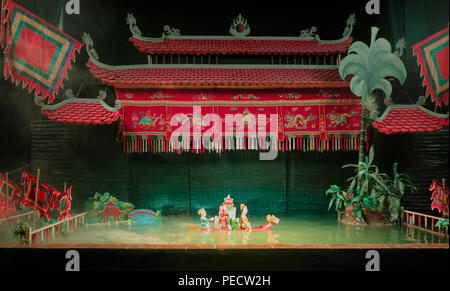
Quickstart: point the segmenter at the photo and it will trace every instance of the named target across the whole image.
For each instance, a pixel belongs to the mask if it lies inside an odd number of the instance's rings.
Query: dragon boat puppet
[[[200,209],[197,213],[199,214],[201,227],[188,223],[188,227],[192,230],[197,231],[224,232],[235,231],[266,231],[271,229],[274,224],[279,224],[279,219],[273,215],[267,215],[266,217],[267,223],[264,224],[257,227],[252,227],[247,217],[248,209],[245,204],[241,204],[240,207],[241,213],[240,218],[236,218],[236,208],[233,202],[233,197],[232,199],[229,194],[219,208],[219,215],[214,217],[208,218],[205,209]],[[215,227],[211,227],[211,222],[214,222]]]

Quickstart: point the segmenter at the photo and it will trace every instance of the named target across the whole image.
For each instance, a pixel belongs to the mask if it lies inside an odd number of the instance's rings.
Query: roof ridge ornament
[[[68,88],[70,89],[65,90],[65,96],[70,99],[73,98],[75,98],[75,96],[73,92],[73,89],[72,89]]]
[[[405,37],[401,37],[396,43],[395,48],[396,46],[396,51],[394,53],[398,58],[402,57],[407,46],[407,42]]]
[[[318,34],[317,33],[317,28],[314,26],[308,29],[302,30],[301,30],[300,34],[300,38],[305,39],[311,39],[320,40],[320,38]]]
[[[343,33],[343,37],[346,38],[350,37],[353,31],[353,29],[356,23],[356,17],[354,13],[352,14],[351,14],[347,20],[346,25],[347,23],[347,25]]]
[[[248,24],[246,19],[240,14],[233,21],[231,25],[229,30],[230,34],[236,37],[245,37],[249,35],[251,31],[250,27]]]
[[[120,110],[122,107],[122,103],[121,101],[117,99],[115,102],[115,106],[114,107],[116,111]]]
[[[90,58],[94,59],[97,61],[99,61],[99,57],[94,47],[93,46],[93,41],[89,34],[85,32],[84,31],[82,38],[83,43],[86,45],[86,50]]]
[[[59,98],[63,98],[72,99],[76,98],[73,92],[73,89],[69,89],[71,88],[64,90],[64,97],[58,97]],[[36,97],[34,98],[34,102],[37,106],[41,107],[50,105],[44,102],[41,97]]]
[[[97,97],[98,99],[102,100],[106,99],[107,95],[107,94],[106,90],[100,90]]]
[[[43,107],[45,104],[41,97],[37,96],[39,97],[35,97],[34,99],[34,103],[40,107]]]
[[[163,28],[164,32],[163,33],[162,39],[163,38],[166,36],[179,36],[181,35],[180,30],[169,26],[170,25],[165,25]]]
[[[142,32],[141,31],[137,25],[137,21],[133,14],[132,13],[128,13],[126,18],[126,22],[129,26],[130,30],[131,31],[133,35],[142,36]]]
[[[111,112],[117,112],[121,109],[122,105],[122,103],[118,100],[115,101],[114,107],[108,105],[105,101],[98,98],[79,98],[75,97],[73,98],[69,98],[58,103],[49,105],[50,104],[44,104],[40,105],[36,103],[40,100],[35,100],[35,103],[40,106],[44,110],[54,110],[59,108],[62,106],[69,104],[78,102],[87,103],[95,103],[100,104],[107,110]]]
[[[106,106],[106,102],[105,104],[104,101],[107,97],[108,95],[106,89],[102,90],[99,90],[99,92],[97,98],[101,103],[103,102]],[[121,104],[120,100],[116,99],[114,105],[115,106],[110,108],[112,109],[113,107],[115,112],[116,110],[116,112],[122,108],[122,102]]]
[[[425,96],[419,96],[418,100],[416,104],[420,106],[424,105],[427,99],[427,97]]]

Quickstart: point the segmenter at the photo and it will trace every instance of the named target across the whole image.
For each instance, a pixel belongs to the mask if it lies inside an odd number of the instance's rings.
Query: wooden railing
[[[440,225],[437,227],[435,227],[436,223],[443,218],[420,213],[406,210],[402,209],[402,219],[403,225],[416,228],[430,232],[434,234],[442,236],[449,237],[448,230],[448,226],[444,228]]]
[[[77,229],[83,227],[85,224],[85,217],[86,213],[81,213],[83,214],[76,215],[62,221],[57,222],[47,226],[34,230],[29,226],[28,237],[29,244],[38,244],[38,236],[40,236],[41,243],[45,242],[50,240],[50,231],[52,239],[61,234],[61,225],[65,223],[66,230],[68,231]],[[56,229],[56,234],[55,232]]]
[[[17,223],[18,223],[22,220],[24,220],[33,216],[34,212],[30,211],[25,213],[16,215],[3,218],[0,219],[0,224],[3,223],[10,221],[14,221]]]

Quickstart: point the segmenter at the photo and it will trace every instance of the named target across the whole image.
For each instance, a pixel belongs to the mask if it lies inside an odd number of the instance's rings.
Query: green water
[[[200,232],[189,230],[187,226],[187,222],[199,225],[199,219],[194,217],[163,217],[161,225],[141,226],[91,226],[85,229],[69,233],[64,237],[51,240],[50,243],[63,244],[181,244],[185,245],[198,244],[231,245],[254,244],[385,244],[448,243],[448,239],[425,232],[401,226],[383,227],[368,227],[346,226],[338,222],[335,217],[311,216],[302,216],[298,217],[280,217],[280,225],[274,225],[271,231],[253,232],[246,234],[239,232],[222,233]],[[255,226],[265,223],[264,216],[260,218],[251,218],[250,222]]]

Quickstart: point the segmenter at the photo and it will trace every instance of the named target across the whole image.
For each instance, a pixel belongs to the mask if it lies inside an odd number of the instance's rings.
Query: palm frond
[[[356,95],[362,98],[363,103],[371,93],[377,89],[381,90],[385,93],[386,97],[390,97],[392,93],[392,87],[389,81],[384,78],[393,77],[399,80],[401,84],[404,84],[407,75],[405,67],[401,59],[392,52],[392,46],[386,39],[382,38],[376,39],[379,28],[372,27],[371,43],[369,48],[364,42],[355,42],[349,49],[348,54],[341,62],[339,66],[339,73],[344,80],[348,75],[353,75],[350,85],[351,91]]]
[[[352,75],[361,75],[364,79],[368,78],[367,65],[367,61],[363,56],[355,54],[351,54],[347,56],[341,61],[341,62],[339,66],[339,72],[342,79],[345,79],[347,76]]]
[[[379,56],[374,62],[371,72],[370,80],[371,82],[371,88],[380,79],[389,77],[393,77],[399,80],[400,84],[404,85],[407,75],[406,69],[403,63],[400,58],[395,55],[391,53],[389,54],[384,54]]]
[[[375,90],[378,89],[383,91],[385,95],[385,98],[389,98],[391,96],[392,92],[392,86],[390,82],[388,80],[384,79],[379,79],[376,83],[372,85],[371,90]]]

